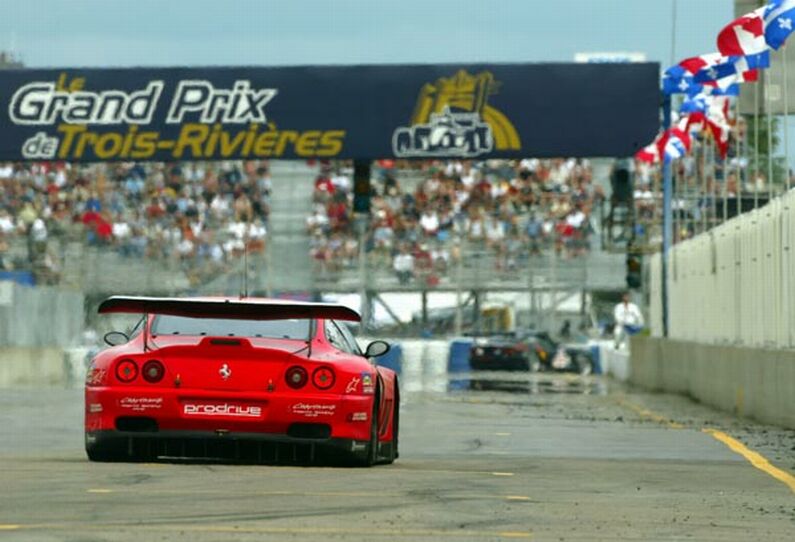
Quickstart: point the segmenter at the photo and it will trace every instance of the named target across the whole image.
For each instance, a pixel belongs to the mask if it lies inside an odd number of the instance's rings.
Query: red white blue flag
[[[764,16],[767,6],[755,10],[731,22],[718,34],[717,43],[718,49],[723,56],[741,56],[758,54],[764,52],[769,48],[765,39],[764,24]]]

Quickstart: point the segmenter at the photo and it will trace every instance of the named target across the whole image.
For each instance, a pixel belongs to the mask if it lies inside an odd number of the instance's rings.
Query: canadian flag
[[[660,160],[659,150],[656,138],[654,142],[648,145],[639,151],[635,154],[635,158],[640,161],[651,164],[658,163]]]
[[[657,142],[658,152],[661,157],[666,161],[684,156],[689,151],[691,140],[686,128],[686,122],[679,125],[664,132]]]
[[[718,48],[721,54],[727,56],[744,56],[762,53],[768,49],[765,39],[764,30],[764,22],[765,6],[742,16],[725,26],[718,35],[717,42]]]

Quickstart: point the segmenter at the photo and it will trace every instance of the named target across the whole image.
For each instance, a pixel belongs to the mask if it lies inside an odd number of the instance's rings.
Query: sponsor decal
[[[104,381],[107,374],[107,369],[99,369],[92,366],[89,369],[86,376],[86,385],[100,385]]]
[[[119,400],[118,404],[122,408],[130,409],[137,412],[149,410],[158,410],[162,408],[163,404],[163,397],[124,397]]]
[[[365,394],[374,394],[374,387],[373,380],[371,375],[367,373],[362,373],[362,392]]]
[[[232,372],[228,365],[225,362],[219,370],[219,374],[223,380],[228,380],[231,376]]]
[[[366,412],[352,412],[349,417],[350,421],[354,422],[363,421],[367,421],[368,417],[368,413]]]
[[[353,377],[346,386],[345,393],[352,393],[356,392],[361,381],[358,377]]]
[[[93,89],[87,77],[61,72],[55,80],[31,81],[15,89],[8,105],[9,120],[17,126],[41,128],[21,144],[21,155],[27,159],[89,160],[196,160],[218,158],[252,159],[288,155],[312,157],[332,157],[342,152],[347,130],[281,130],[266,112],[268,106],[279,94],[279,88],[258,88],[248,79],[237,79],[231,85],[219,86],[205,79],[151,80],[143,81],[134,89]]]
[[[232,417],[255,418],[261,417],[263,409],[259,406],[249,405],[242,405],[223,403],[214,404],[192,403],[185,403],[183,406],[183,414],[187,416]]]
[[[395,155],[399,157],[417,157],[444,156],[470,158],[490,153],[494,150],[520,150],[521,144],[517,131],[506,115],[488,104],[489,97],[497,93],[500,85],[491,72],[485,71],[472,75],[465,70],[461,70],[450,78],[441,77],[435,83],[423,85],[419,93],[410,125],[398,127],[393,133],[392,144]]]
[[[290,407],[290,412],[294,414],[303,416],[309,418],[314,418],[334,415],[337,405],[333,404],[298,403],[296,403]]]
[[[89,405],[89,413],[99,413],[103,411],[103,406],[99,403],[92,403],[90,404]]]

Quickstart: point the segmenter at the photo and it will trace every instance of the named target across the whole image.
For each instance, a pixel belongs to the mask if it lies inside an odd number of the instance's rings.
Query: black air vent
[[[213,345],[228,346],[241,346],[241,341],[237,339],[228,339],[218,338],[216,339],[211,339],[209,343]]]

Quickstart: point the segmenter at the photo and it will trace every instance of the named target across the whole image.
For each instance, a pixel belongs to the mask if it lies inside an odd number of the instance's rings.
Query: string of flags
[[[717,36],[718,51],[685,59],[664,71],[662,78],[662,92],[667,95],[684,94],[684,99],[679,109],[676,122],[668,129],[659,134],[654,142],[640,150],[635,156],[639,160],[650,163],[666,162],[683,156],[690,150],[693,137],[708,134],[712,136],[721,157],[725,158],[728,152],[729,136],[733,124],[738,119],[729,119],[729,98],[739,96],[740,84],[758,82],[760,71],[770,67],[770,51],[780,49],[795,29],[795,0],[773,0],[768,4],[738,18],[726,25]]]

